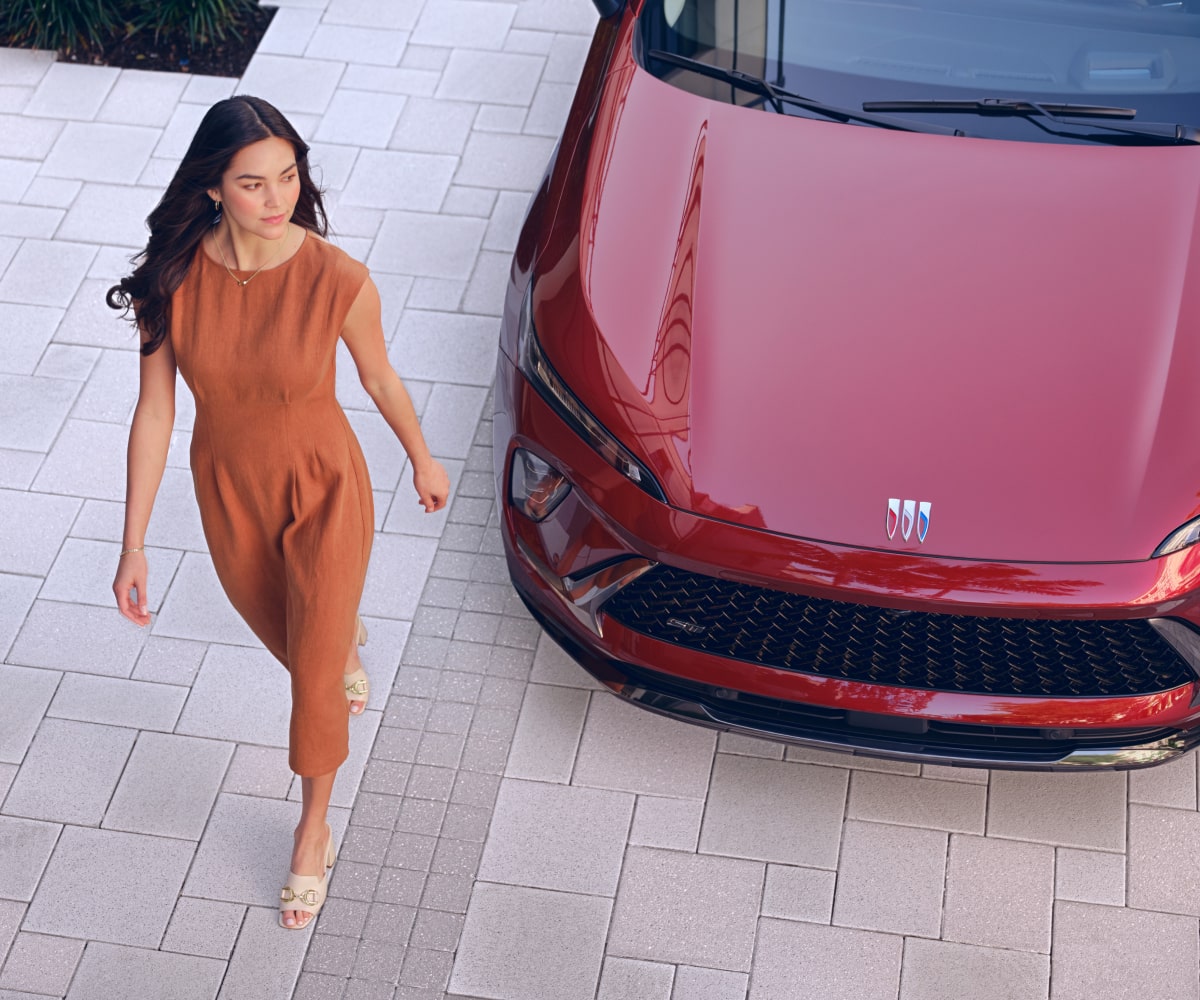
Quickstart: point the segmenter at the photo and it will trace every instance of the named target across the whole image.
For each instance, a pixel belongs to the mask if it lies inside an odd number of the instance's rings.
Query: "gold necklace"
[[[214,232],[214,242],[223,265],[230,276],[240,287],[244,287],[265,268],[279,256],[287,242],[291,231],[291,225],[289,221],[287,231],[280,241],[280,245],[272,256],[266,261],[246,279],[240,279],[234,273],[223,254],[218,235]]]

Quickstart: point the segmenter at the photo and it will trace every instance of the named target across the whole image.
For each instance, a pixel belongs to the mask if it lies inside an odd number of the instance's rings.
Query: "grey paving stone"
[[[67,497],[45,496],[22,491],[4,489],[0,493],[0,572],[38,576],[45,576],[50,569],[66,535],[81,505],[79,500]]]
[[[420,898],[420,904],[424,909],[442,910],[455,913],[465,913],[473,890],[474,876],[450,875],[432,872],[426,878]]]
[[[754,945],[755,926],[764,876],[764,865],[730,858],[685,854],[649,848],[629,847],[621,877],[607,949],[611,955],[742,971],[749,971]]]
[[[173,839],[68,826],[64,829],[23,924],[32,931],[153,948],[161,942],[194,851],[194,844]],[[97,887],[97,891],[79,892],[80,886]]]
[[[405,105],[389,143],[390,148],[407,152],[460,155],[465,146],[477,109],[475,104],[415,97],[409,97]],[[445,203],[441,207],[445,212]]]
[[[959,782],[936,782],[921,778],[858,771],[853,774],[846,813],[848,817],[879,822],[935,828],[952,832],[983,833],[987,800],[987,787]]]
[[[603,686],[593,678],[552,639],[543,632],[538,641],[529,680],[536,683],[549,684],[593,690],[603,690]]]
[[[100,355],[99,349],[52,343],[46,347],[42,359],[37,368],[36,373],[50,377],[74,378],[81,381],[86,379]],[[52,311],[62,313],[61,309]]]
[[[0,85],[11,86],[23,85],[36,87],[54,61],[54,52],[11,48],[0,51]]]
[[[195,553],[185,553],[153,628],[155,634],[170,637],[261,648],[257,639],[231,606],[221,587],[209,558]]]
[[[0,203],[0,233],[7,237],[48,239],[54,235],[62,220],[64,213],[58,209],[25,205],[11,205]]]
[[[64,425],[56,442],[34,481],[34,489],[43,492],[110,500],[124,499],[123,457],[128,437],[127,429],[115,424],[69,419]]]
[[[458,946],[465,919],[463,915],[448,912],[425,909],[420,909],[417,913],[415,922],[412,927],[409,947],[454,952]]]
[[[17,772],[17,765],[13,764],[0,764],[0,804],[6,795]]]
[[[334,143],[343,143],[365,147],[386,148],[389,143],[406,100],[403,95],[369,94],[360,91],[338,90],[334,95],[315,135],[318,140]],[[348,232],[342,222],[342,232]],[[374,232],[365,235],[374,236]]]
[[[362,602],[359,607],[364,615],[411,620],[417,606],[424,579],[428,574],[436,549],[436,539],[381,535],[375,539]],[[392,567],[405,566],[405,573],[394,573]]]
[[[28,490],[45,457],[43,453],[10,449],[0,449],[0,488],[23,490]]]
[[[837,873],[828,871],[771,864],[767,866],[766,880],[761,908],[762,915],[819,923],[831,923]]]
[[[80,389],[78,382],[67,380],[15,375],[0,375],[0,446],[5,447],[46,452],[50,449]]]
[[[470,278],[486,226],[484,220],[470,217],[433,215],[419,212],[388,212],[370,257],[370,265],[381,270],[465,282]],[[420,373],[406,370],[402,373],[423,377]],[[452,308],[458,304],[456,298],[447,307]],[[410,154],[378,154],[393,157]],[[410,307],[416,304],[410,297]]]
[[[255,52],[297,56],[303,55],[306,47],[322,17],[320,7],[309,8],[284,6],[278,10],[257,48]]]
[[[209,647],[176,728],[176,733],[277,747],[287,747],[290,712],[290,687],[287,674],[279,663],[263,649],[247,649],[215,644]],[[255,699],[245,697],[244,681],[245,677],[253,677],[257,694]]]
[[[297,982],[293,1000],[344,1000],[344,993],[349,981],[341,977],[306,971],[302,973]]]
[[[133,679],[191,687],[207,649],[207,645],[199,642],[173,639],[151,635],[147,639],[134,668]]]
[[[469,186],[490,186],[504,190],[532,192],[543,173],[554,146],[554,140],[544,137],[522,136],[474,131],[469,138],[461,159],[459,169],[453,176],[454,183]],[[505,249],[498,246],[487,249]]]
[[[372,940],[364,940],[359,942],[352,971],[351,982],[377,984],[385,985],[388,990],[394,990],[394,985],[399,979],[401,971],[407,956],[407,949],[403,946],[398,946],[391,943]]]
[[[7,658],[13,663],[109,676],[129,677],[146,637],[145,632],[109,609],[57,602],[35,601]]]
[[[509,779],[502,783],[492,819],[488,841],[479,870],[479,877],[486,881],[609,896],[615,894],[635,799],[628,794]]]
[[[553,44],[548,51],[546,66],[542,77],[543,81],[574,84],[579,80],[590,45],[590,37],[583,35],[558,34],[554,37]]]
[[[1126,901],[1125,880],[1126,859],[1124,855],[1063,848],[1056,848],[1055,893],[1056,898],[1124,907]]]
[[[748,983],[748,974],[685,966],[677,967],[671,1000],[745,1000]]]
[[[1197,812],[1148,806],[1132,805],[1130,809],[1129,826],[1127,902],[1129,907],[1200,916],[1200,816]]]
[[[292,802],[219,794],[183,889],[186,895],[260,906],[275,904],[287,874],[292,847],[292,835],[300,814],[299,806]],[[344,823],[340,810],[330,816],[335,842]]]
[[[0,899],[0,968],[8,953],[11,945],[17,934],[27,906],[19,902]]]
[[[0,760],[14,764],[20,764],[51,700],[62,675],[57,672],[5,665],[0,665],[0,687],[4,692],[4,698],[0,700]]]
[[[431,448],[435,455],[452,459],[460,458],[466,455],[470,447],[471,423],[482,409],[486,393],[479,387],[472,385],[451,385],[439,382],[431,393],[422,422]],[[475,333],[468,331],[465,339],[469,340]]]
[[[65,308],[69,305],[96,252],[95,247],[61,241],[27,239],[22,244],[0,280],[0,301]],[[0,119],[0,130],[4,123]]]
[[[675,969],[672,965],[628,959],[608,957],[604,962],[597,1000],[628,1000],[633,997],[642,1000],[671,1000],[671,990],[674,979]]]
[[[1120,851],[1125,849],[1126,805],[1126,778],[1123,772],[1094,772],[1082,774],[1039,773],[994,771],[989,796],[987,836],[1051,843],[1062,846]]]
[[[251,61],[241,81],[241,92],[254,94],[268,101],[285,113],[294,112],[320,114],[324,112],[344,71],[344,64],[340,62],[264,54],[258,54]]]
[[[125,69],[120,74],[96,116],[98,121],[156,127],[165,126],[189,82],[187,75]],[[127,182],[129,174],[118,179]]]
[[[578,755],[573,784],[674,797],[703,798],[706,792],[715,746],[715,734],[700,728],[661,718],[608,696],[592,699]]]
[[[583,691],[545,685],[530,684],[527,688],[517,728],[508,757],[505,773],[511,777],[563,783],[569,783],[588,705],[589,695]]]
[[[333,976],[345,977],[351,973],[359,942],[351,938],[335,937],[320,933],[315,933],[304,963],[304,971],[322,973]]]
[[[172,685],[156,684],[116,678],[68,673],[62,681],[46,714],[52,717],[90,721],[107,725],[168,732],[173,728],[187,695],[187,688]]]
[[[118,312],[108,308],[104,300],[107,289],[118,275],[101,278],[89,277],[73,286],[68,297],[67,310],[53,338],[55,343],[106,348],[129,352],[129,364],[136,367],[137,338],[132,324]],[[130,270],[126,265],[121,271]],[[93,265],[97,258],[92,258]]]
[[[947,835],[940,831],[867,823],[850,820],[845,823],[832,923],[908,935],[938,937],[941,926],[947,843]]]
[[[14,114],[0,114],[0,155],[41,161],[52,146],[63,126],[62,122]]]
[[[505,104],[526,107],[532,99],[544,62],[544,58],[534,55],[459,49],[452,52],[435,95],[438,99]]]
[[[142,732],[139,737],[102,823],[105,828],[199,841],[233,751],[233,744],[164,733]]]
[[[611,901],[602,898],[480,882],[473,893],[449,986],[450,992],[509,1000],[593,1000],[599,980],[605,930],[609,921]]]
[[[55,235],[58,239],[71,239],[82,243],[102,242],[140,249],[146,243],[148,232],[142,220],[149,215],[161,196],[162,190],[157,184],[145,183],[137,187],[86,182],[68,210]]]
[[[66,992],[84,949],[85,942],[21,931],[15,938],[0,976],[0,989],[62,996]]]
[[[717,752],[779,760],[783,759],[785,749],[783,744],[731,732],[720,732],[718,738]]]
[[[31,900],[62,828],[57,824],[46,823],[0,815],[0,897],[12,900]]]
[[[73,721],[46,719],[41,723],[5,802],[5,812],[12,815],[58,822],[94,825],[99,823],[132,747],[136,731]]]
[[[214,1000],[225,969],[225,963],[215,959],[93,942],[88,947],[67,997],[71,1000],[133,1000],[153,996],[181,1000]]]
[[[161,134],[157,128],[95,122],[69,121],[43,162],[40,172],[43,176],[118,184],[126,183],[141,172],[158,142]]]
[[[161,946],[162,951],[228,960],[232,952],[246,913],[246,906],[188,897],[181,897],[177,902]]]
[[[530,199],[528,194],[523,191],[500,191],[483,242],[483,249],[512,252],[515,248],[517,239]]]
[[[972,1000],[1046,1000],[1049,994],[1050,976],[1049,956],[911,938],[906,941],[901,981],[900,1000],[961,1000],[965,988],[969,989]]]
[[[384,867],[378,876],[372,898],[376,901],[412,906],[416,906],[421,903],[422,895],[426,885],[427,873],[408,869]]]
[[[538,88],[525,121],[523,131],[529,134],[556,137],[561,133],[566,123],[575,91],[574,84],[555,83],[543,80]]]
[[[455,156],[393,150],[364,149],[359,153],[344,188],[340,204],[414,212],[436,212],[445,196],[453,177],[457,161]],[[386,216],[376,246],[406,242],[405,233],[388,224]],[[392,255],[373,252],[367,261],[372,270],[418,273],[388,266]]]
[[[55,63],[47,69],[25,110],[28,115],[74,119],[93,119],[119,76],[119,70],[108,67],[95,67],[65,63]]]
[[[406,952],[400,979],[401,985],[434,991],[444,990],[448,982],[453,962],[453,956],[448,953],[434,950],[409,948]]]
[[[1055,903],[1053,955],[1054,961],[1053,1000],[1094,1000],[1100,996],[1108,1000],[1195,1000],[1200,994],[1200,939],[1195,918],[1130,909],[1063,901]]]
[[[855,771],[861,770],[896,774],[919,775],[920,765],[911,762],[877,758],[840,751],[827,751],[808,747],[788,745],[785,749],[785,760],[796,761],[845,768]]]
[[[1197,752],[1192,752],[1165,764],[1129,772],[1129,802],[1194,810],[1197,806]]]
[[[718,755],[713,767],[711,783],[700,838],[700,850],[709,853],[828,868],[837,867],[842,808],[846,797],[847,771],[764,759]]]
[[[580,0],[525,0],[518,9],[513,27],[546,31],[571,32],[590,35],[595,27],[597,14],[594,7]]]
[[[35,178],[27,188],[22,198],[23,203],[58,208],[69,208],[82,187],[82,182],[47,178]]]
[[[392,66],[398,65],[408,38],[407,32],[386,29],[323,24],[316,28],[304,54],[310,58],[336,60],[361,64]]]
[[[901,937],[853,929],[763,918],[759,923],[758,941],[751,978],[749,1000],[788,1000],[797,996],[796,985],[802,983],[808,995],[826,1000],[895,1000],[900,975],[903,941]]]
[[[948,940],[988,946],[1045,953],[1049,951],[1055,858],[1053,849],[1046,845],[1004,841],[980,837],[956,835],[951,838],[947,873],[943,937]]]
[[[437,5],[426,5],[411,36],[411,44],[473,49],[501,49],[516,11],[515,5],[504,3],[484,3],[477,0],[445,0]]]
[[[286,798],[294,777],[288,766],[288,753],[285,748],[257,746],[249,744],[238,744],[224,780],[222,790],[229,793],[274,798]]]
[[[301,933],[281,933],[278,924],[278,911],[273,907],[251,906],[248,910],[218,995],[218,1000],[291,1000],[308,944],[308,935]]]
[[[637,797],[637,803],[629,838],[631,844],[694,852],[697,848],[705,802],[697,800],[679,799],[642,795]]]
[[[8,373],[29,375],[34,373],[62,315],[62,310],[44,306],[0,303],[0,323],[5,331],[6,351],[0,361],[0,370]],[[7,259],[0,256],[0,261]]]

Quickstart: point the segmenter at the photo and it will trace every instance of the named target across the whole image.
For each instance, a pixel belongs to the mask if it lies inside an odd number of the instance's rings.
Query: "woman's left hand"
[[[444,508],[447,502],[450,489],[449,477],[442,465],[433,458],[420,467],[414,467],[413,484],[418,494],[419,502],[424,508],[426,513],[432,513]]]

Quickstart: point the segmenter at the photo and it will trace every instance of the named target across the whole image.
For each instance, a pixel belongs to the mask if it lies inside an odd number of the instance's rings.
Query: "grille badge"
[[[932,502],[893,498],[889,498],[886,525],[886,532],[889,540],[894,538],[898,530],[903,540],[908,541],[916,528],[917,542],[923,543],[929,529]]]
[[[702,634],[708,630],[706,626],[701,625],[689,620],[685,620],[675,617],[671,617],[666,620],[665,624],[669,627],[693,636]]]

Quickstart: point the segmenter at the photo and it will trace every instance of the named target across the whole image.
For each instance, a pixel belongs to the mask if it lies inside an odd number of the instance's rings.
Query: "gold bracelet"
[[[144,547],[137,547],[133,548],[123,549],[120,554],[120,557],[131,553],[140,552],[144,551]]]

